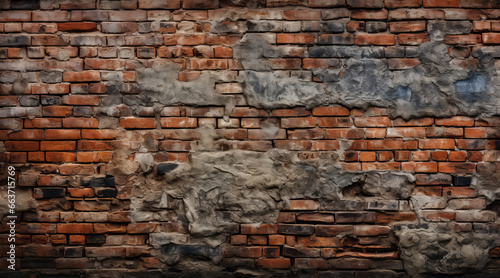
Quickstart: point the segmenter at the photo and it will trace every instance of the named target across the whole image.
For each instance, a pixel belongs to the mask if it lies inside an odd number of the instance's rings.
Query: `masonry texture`
[[[500,277],[500,0],[27,0],[2,0],[0,4],[0,183],[0,277],[252,277]],[[17,184],[16,271],[8,270],[7,166],[15,166]]]

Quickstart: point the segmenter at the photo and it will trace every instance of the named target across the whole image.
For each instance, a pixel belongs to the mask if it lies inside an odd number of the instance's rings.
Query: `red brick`
[[[391,151],[380,151],[378,154],[378,161],[384,162],[391,161],[394,157],[393,152]]]
[[[155,119],[153,118],[125,118],[120,120],[120,127],[128,129],[154,129],[155,127]]]
[[[43,152],[29,152],[28,155],[28,161],[37,162],[44,162],[45,160],[45,153]]]
[[[69,94],[70,90],[70,88],[69,84],[35,84],[31,86],[32,94],[59,94],[57,95],[64,94]]]
[[[252,235],[248,236],[248,245],[267,245],[267,236],[263,235]]]
[[[438,164],[435,162],[402,162],[401,165],[401,170],[405,171],[409,171],[419,173],[433,173],[437,172]]]
[[[227,60],[223,59],[192,59],[194,60],[190,60],[191,64],[191,69],[196,70],[224,70],[228,68]]]
[[[78,150],[85,151],[105,151],[114,150],[114,145],[112,141],[97,141],[81,140],[79,141],[78,142]]]
[[[428,34],[399,34],[397,35],[398,43],[401,45],[419,45],[430,40]],[[418,61],[418,59],[407,59],[409,60]],[[421,63],[418,63],[414,62],[415,66]]]
[[[389,12],[389,20],[404,20],[417,19],[421,20],[422,19],[442,19],[445,17],[445,13],[441,10],[427,9],[399,9],[397,10],[393,10]]]
[[[391,227],[386,226],[372,225],[355,225],[354,228],[354,234],[360,236],[377,236],[384,235],[388,234],[391,231]]]
[[[44,136],[43,130],[33,129],[26,129],[17,132],[13,132],[8,135],[8,139],[11,140],[43,140]]]
[[[76,148],[76,141],[42,141],[40,146],[40,150],[45,151],[66,151],[75,150]]]
[[[161,118],[160,122],[162,127],[165,128],[192,128],[197,127],[197,119],[195,118],[181,117],[171,117],[167,118]]]
[[[460,0],[423,0],[423,6],[427,8],[430,7],[460,7]]]
[[[291,268],[291,262],[289,258],[268,258],[264,259],[260,259],[256,261],[256,265],[262,268],[269,269],[287,269]]]
[[[303,108],[295,108],[293,109],[276,109],[271,112],[271,115],[277,117],[300,117],[309,116],[311,112]]]
[[[103,129],[95,130],[89,129],[85,129],[83,130],[82,131],[82,139],[98,139],[103,140],[110,139],[114,139],[118,136],[118,131],[113,129]]]
[[[339,240],[335,237],[319,237],[314,236],[310,237],[298,237],[298,243],[306,247],[339,247]]]
[[[286,20],[290,20],[309,21],[317,21],[321,20],[321,11],[317,10],[285,10],[283,14],[283,18]]]
[[[45,160],[48,162],[72,162],[76,160],[76,155],[75,153],[63,152],[46,152],[45,155]]]
[[[233,56],[233,52],[232,48],[223,46],[218,46],[214,48],[214,57],[217,58],[232,58]]]
[[[318,126],[321,127],[348,127],[352,126],[352,121],[350,117],[320,117],[318,122]]]
[[[72,32],[88,32],[97,31],[97,23],[93,22],[66,22],[64,23],[58,23],[57,26],[59,31]]]
[[[63,75],[63,81],[68,82],[87,82],[100,81],[100,72],[98,71],[84,71],[82,72],[64,72]]]
[[[231,245],[247,245],[247,236],[245,235],[232,235],[231,238]]]
[[[66,128],[97,128],[99,123],[99,122],[97,118],[65,118],[61,121],[63,122],[63,127]]]
[[[8,142],[4,142],[5,146],[5,148],[8,152],[25,151],[38,151],[39,149],[39,142],[35,141],[6,141]]]
[[[476,32],[484,32],[491,31],[491,22],[474,21],[473,24],[473,31]]]
[[[467,174],[471,174],[475,172],[476,170],[476,165],[473,163],[469,163],[449,162],[439,162],[439,172],[446,173]]]
[[[234,257],[253,258],[258,258],[262,256],[262,247],[252,246],[253,247],[236,246],[232,246],[227,248],[223,251],[223,256],[226,257]]]
[[[352,19],[361,20],[383,20],[387,19],[388,15],[388,11],[384,9],[380,10],[365,10],[357,9],[355,10],[351,10],[351,17]]]
[[[500,44],[500,33],[483,33],[482,35],[482,39],[484,44]]]
[[[449,161],[456,162],[464,162],[466,159],[466,153],[461,151],[450,151],[449,156]]]
[[[288,209],[293,210],[316,210],[319,208],[319,204],[317,201],[311,200],[290,200],[289,202]]]
[[[467,154],[467,159],[472,162],[479,162],[483,161],[483,155],[478,151],[468,151]],[[485,157],[484,160],[487,161],[486,159],[487,155],[486,154],[488,152],[485,152]]]
[[[364,162],[372,162],[376,161],[376,152],[360,152],[359,155],[359,161]]]
[[[462,128],[453,128],[433,127],[429,127],[426,129],[426,133],[427,137],[441,137],[450,138],[450,137],[454,138],[458,138],[462,137],[464,132]]]
[[[110,223],[94,223],[93,225],[94,229],[94,233],[98,234],[107,233],[113,234],[120,233],[126,233],[127,231],[127,225]]]
[[[56,21],[60,22],[67,21],[68,19],[68,13],[65,11],[33,11],[32,14],[32,21],[45,21],[52,22]]]
[[[31,21],[31,11],[15,11],[10,10],[6,11],[1,11],[0,14],[0,22],[27,22]]]
[[[413,160],[416,161],[429,161],[431,156],[429,151],[416,151],[414,152],[413,153]]]
[[[387,137],[390,138],[423,138],[426,136],[426,132],[425,128],[421,127],[412,127],[408,128],[388,128],[387,131]]]
[[[276,140],[274,141],[275,145],[275,148],[281,149],[294,150],[294,151],[301,150],[311,150],[313,142],[309,140]]]
[[[77,155],[77,161],[83,163],[91,163],[108,162],[110,161],[112,156],[112,152],[78,152]]]
[[[396,40],[394,35],[382,35],[376,34],[378,35],[372,34],[369,34],[365,35],[356,35],[355,38],[355,44],[358,45],[395,45]]]
[[[347,129],[342,129],[338,128],[340,129],[326,129],[325,132],[325,138],[328,139],[363,139],[364,135],[364,133],[363,129],[351,129],[353,128]]]
[[[316,116],[349,116],[350,112],[349,109],[342,107],[315,107],[312,111],[313,115]]]
[[[139,0],[139,8],[142,9],[161,9],[159,10],[165,9],[169,10],[178,9],[180,8],[180,0],[167,1],[159,0]]]
[[[27,153],[25,152],[12,152],[8,155],[10,155],[10,162],[13,163],[26,163],[27,161]]]
[[[459,149],[468,150],[484,150],[486,147],[486,140],[474,139],[458,139],[458,147]]]
[[[80,135],[81,131],[77,129],[52,129],[48,130],[45,130],[45,140],[70,140],[81,139]]]
[[[69,235],[68,244],[73,245],[85,245],[85,236],[83,235]]]
[[[277,34],[277,43],[280,44],[313,44],[314,42],[314,36],[310,34],[285,34],[279,33],[281,34]]]
[[[45,117],[66,117],[71,115],[72,113],[73,107],[71,106],[47,106],[42,108],[42,115]]]
[[[363,171],[382,170],[393,170],[395,171],[400,170],[400,163],[398,162],[388,162],[384,163],[382,162],[378,162],[376,163],[362,163],[362,169]]]
[[[408,22],[391,22],[389,26],[392,33],[401,33],[414,32],[418,32],[425,31],[426,29],[426,22],[424,21],[410,21]]]
[[[18,98],[15,96],[0,96],[0,106],[4,107],[9,106],[17,106],[18,102]]]
[[[476,191],[472,188],[466,187],[443,187],[443,196],[446,196],[452,198],[467,198],[476,197],[477,195]]]
[[[444,41],[447,44],[457,45],[476,44],[481,43],[481,35],[477,34],[469,34],[467,35],[446,35]],[[488,43],[486,42],[487,40],[485,36],[485,38],[485,43]]]
[[[63,224],[59,223],[58,225],[57,223],[57,231],[58,233],[67,234],[89,234],[93,233],[94,229],[93,228],[93,224],[89,223],[71,223]]]
[[[241,234],[277,234],[277,225],[263,224],[241,224]]]
[[[285,245],[285,236],[281,235],[269,235],[269,245]]]
[[[27,119],[24,120],[24,127],[27,128],[60,128],[62,127],[62,123],[61,119],[53,118],[36,118],[31,120]]]
[[[187,141],[170,140],[166,140],[161,142],[160,147],[159,145],[160,150],[170,151],[179,152],[187,152],[191,150],[191,142]]]
[[[423,209],[422,214],[425,220],[434,222],[437,221],[441,222],[444,221],[451,221],[455,219],[455,212],[445,211],[436,211],[424,210]]]
[[[455,149],[455,140],[453,139],[422,139],[420,140],[419,141],[419,148],[422,149]]]
[[[377,216],[376,221],[377,224],[390,224],[394,222],[406,221],[410,221],[412,222],[416,220],[416,214],[413,212],[377,212]]]

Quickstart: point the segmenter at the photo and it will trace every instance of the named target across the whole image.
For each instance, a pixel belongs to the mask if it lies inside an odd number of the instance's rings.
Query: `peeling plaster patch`
[[[248,104],[252,106],[271,109],[277,107],[285,107],[304,106],[310,108],[316,106],[324,101],[325,97],[323,89],[319,84],[310,82],[300,81],[295,78],[279,78],[268,72],[247,71],[240,74],[241,79],[245,81],[244,91]]]
[[[407,120],[426,116],[445,117],[460,115],[475,116],[479,115],[488,116],[500,113],[500,91],[493,60],[480,53],[478,69],[465,69],[454,64],[449,54],[447,45],[437,41],[427,42],[415,48],[415,53],[421,64],[409,69],[391,71],[384,56],[384,49],[379,47],[339,46],[313,46],[308,49],[309,58],[348,58],[347,61],[342,62],[331,59],[332,68],[313,69],[312,72],[326,84],[326,91],[315,82],[300,81],[295,78],[279,77],[274,74],[270,62],[264,58],[284,56],[276,47],[270,45],[263,36],[247,35],[235,46],[234,56],[241,60],[245,72],[241,73],[239,81],[243,85],[245,97],[250,106],[269,109],[302,106],[310,107],[321,104],[340,104],[350,108],[363,108],[374,106],[389,108],[389,113],[392,118],[401,117]],[[453,26],[459,34],[469,28],[470,22],[459,22]],[[435,26],[440,26],[438,21]]]
[[[396,231],[396,235],[399,239],[399,245],[401,252],[401,256],[404,261],[405,269],[412,277],[428,277],[429,275],[475,273],[481,271],[488,261],[488,253],[489,249],[500,244],[500,237],[494,233],[470,232],[455,233],[449,229],[440,227],[436,225],[430,225],[424,229],[413,229],[403,226],[400,230]]]
[[[363,192],[381,200],[389,198],[407,198],[414,186],[414,178],[412,174],[393,172],[369,172],[361,173],[341,171],[335,154],[324,155],[321,160],[309,161],[301,161],[294,152],[275,150],[264,153],[232,150],[224,152],[195,152],[190,154],[190,164],[184,163],[171,171],[160,175],[152,173],[145,175],[148,188],[141,187],[135,188],[136,192],[133,203],[134,211],[131,216],[132,220],[147,210],[151,203],[160,203],[164,193],[182,201],[190,234],[197,237],[213,236],[230,231],[235,223],[275,223],[279,211],[289,199],[315,199],[327,204],[342,198],[342,189],[356,183],[361,184]],[[152,199],[143,204],[142,196]]]

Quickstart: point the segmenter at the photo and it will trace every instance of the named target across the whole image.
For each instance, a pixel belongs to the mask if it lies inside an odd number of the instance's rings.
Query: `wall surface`
[[[1,0],[0,10],[0,216],[4,215],[0,231],[0,277],[394,277],[500,277],[500,0],[37,0]],[[15,271],[9,270],[11,219],[15,216]],[[15,176],[16,212],[9,212],[8,182]]]

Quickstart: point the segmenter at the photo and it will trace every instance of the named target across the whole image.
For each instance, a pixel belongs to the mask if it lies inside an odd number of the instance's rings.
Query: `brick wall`
[[[500,273],[500,190],[500,81],[497,77],[500,61],[500,3],[495,0],[303,0],[78,0],[8,0],[0,3],[0,128],[1,202],[0,259],[1,275],[13,275],[8,268],[7,166],[15,166],[17,183],[16,270],[21,277],[182,277],[192,275],[342,277],[422,277],[447,274],[468,277],[497,277]],[[425,55],[445,49],[437,59]]]

